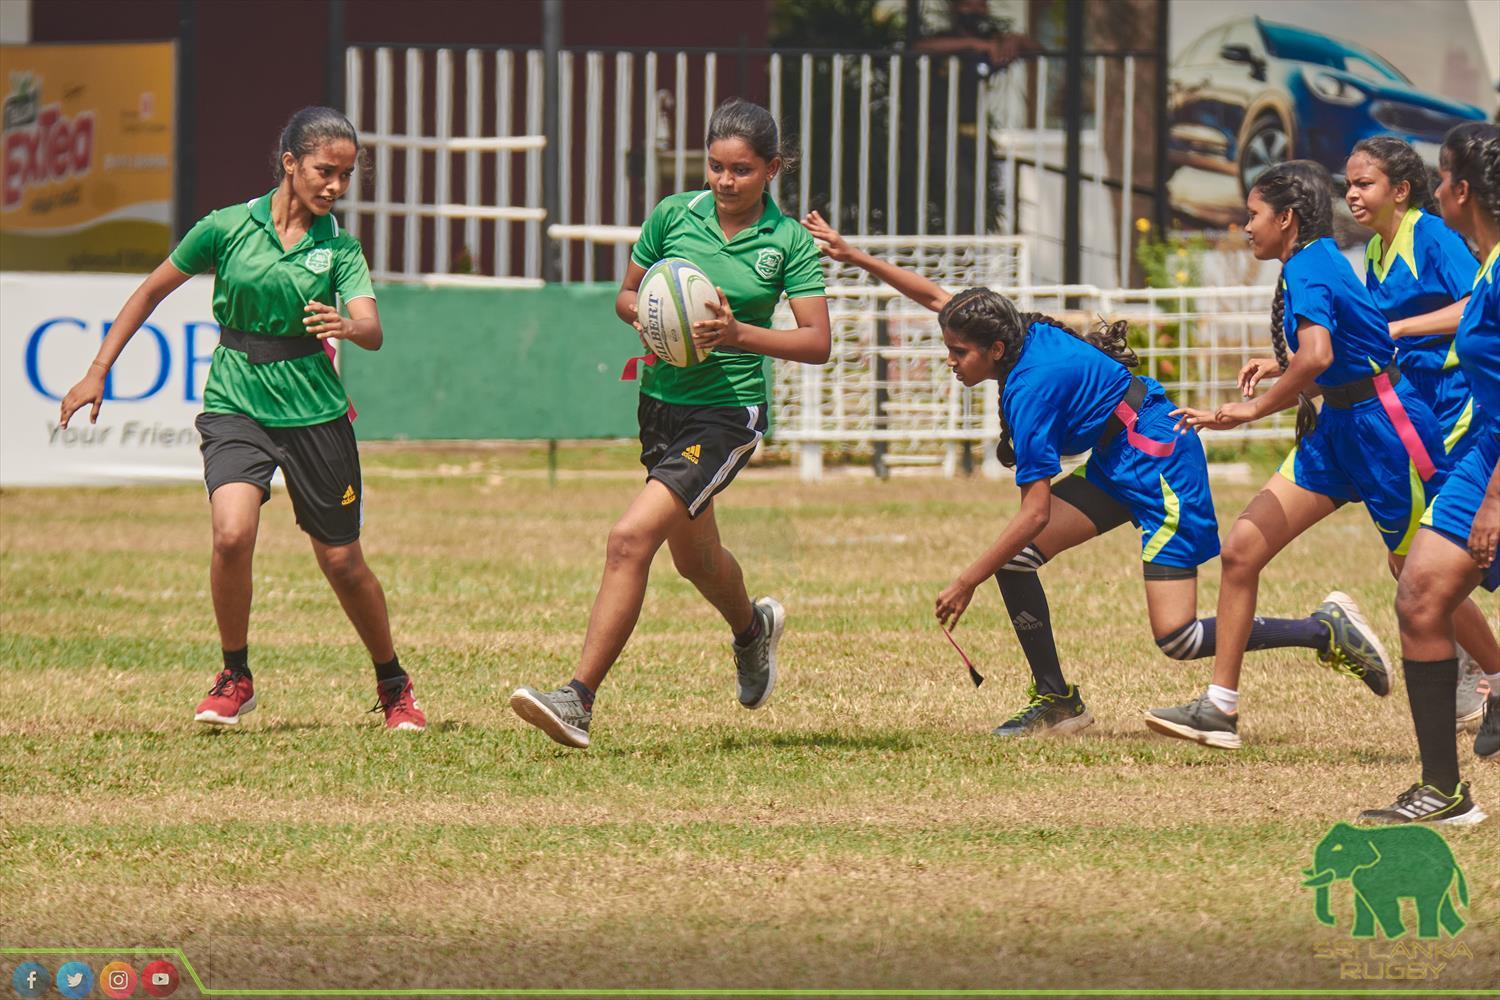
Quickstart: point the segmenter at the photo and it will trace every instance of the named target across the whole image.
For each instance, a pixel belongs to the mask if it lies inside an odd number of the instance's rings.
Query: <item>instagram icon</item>
[[[138,983],[137,974],[131,965],[116,960],[104,966],[100,971],[98,982],[101,990],[107,998],[129,998],[135,993]]]

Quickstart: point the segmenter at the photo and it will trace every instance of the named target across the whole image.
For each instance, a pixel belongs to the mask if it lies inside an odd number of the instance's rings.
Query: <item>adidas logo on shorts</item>
[[[346,486],[346,490],[343,495],[340,502],[342,506],[349,506],[357,501],[357,496],[351,486]]]
[[[682,456],[695,465],[699,464],[701,453],[701,445],[695,444],[685,449],[682,453]]]

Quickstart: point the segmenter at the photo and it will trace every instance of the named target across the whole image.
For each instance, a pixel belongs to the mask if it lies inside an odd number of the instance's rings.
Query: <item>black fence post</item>
[[[1066,37],[1064,111],[1065,129],[1064,255],[1063,274],[1065,284],[1081,283],[1081,142],[1084,34],[1084,0],[1068,0],[1066,8]]]
[[[559,54],[562,46],[563,24],[563,0],[544,0],[543,11],[544,89],[544,107],[543,126],[546,142],[543,152],[543,205],[546,215],[544,226],[558,222],[561,179],[561,157],[566,151],[558,149],[558,137],[560,133],[559,100]],[[544,282],[553,283],[561,280],[560,248],[546,236],[544,227],[542,243],[542,274]]]
[[[1155,50],[1156,74],[1155,101],[1156,107],[1155,166],[1154,183],[1155,191],[1154,220],[1157,234],[1165,233],[1173,220],[1168,189],[1168,143],[1170,127],[1169,88],[1169,34],[1171,10],[1170,0],[1159,0]]]
[[[198,88],[196,78],[197,0],[179,0],[176,57],[176,135],[174,191],[174,240],[180,238],[196,220],[196,173],[198,162],[196,110],[195,94]]]
[[[346,36],[346,0],[328,0],[328,38],[325,62],[327,105],[341,111],[345,110],[346,99],[345,58]]]

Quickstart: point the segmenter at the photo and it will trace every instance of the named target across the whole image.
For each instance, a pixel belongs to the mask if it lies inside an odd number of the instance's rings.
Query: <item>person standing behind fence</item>
[[[616,302],[616,315],[639,330],[636,293],[647,268],[665,257],[682,257],[697,265],[720,289],[716,319],[695,323],[694,340],[700,352],[714,352],[690,369],[652,364],[643,377],[638,412],[646,484],[609,533],[603,579],[593,606],[578,667],[570,683],[550,693],[524,686],[513,693],[510,705],[519,716],[565,747],[588,748],[593,705],[598,688],[628,641],[641,611],[651,561],[663,542],[669,545],[674,565],[722,615],[732,631],[740,705],[753,710],[766,704],[776,681],[776,650],[785,622],[784,608],[769,596],[750,601],[738,562],[720,541],[713,502],[750,459],[768,425],[765,357],[820,365],[830,357],[830,326],[818,249],[799,224],[781,213],[767,191],[767,183],[784,165],[776,120],[765,108],[733,98],[715,109],[707,129],[707,189],[671,195],[658,205],[642,227]],[[797,329],[769,330],[772,312],[783,293],[789,298]]]
[[[195,714],[197,722],[231,727],[258,705],[247,652],[253,556],[261,512],[277,467],[282,470],[299,527],[309,535],[316,560],[375,663],[379,710],[388,729],[421,731],[427,722],[393,647],[384,590],[366,563],[360,546],[363,494],[358,452],[345,391],[324,345],[342,339],[368,350],[378,350],[384,338],[360,242],[339,227],[331,208],[348,189],[361,150],[351,122],[333,108],[310,106],[296,112],[281,132],[272,163],[277,186],[268,194],[213,212],[195,224],[174,251],[126,301],[84,378],[68,391],[60,407],[63,427],[79,409],[91,405],[90,422],[98,419],[107,374],[124,347],[161,301],[195,274],[215,271],[213,310],[221,331],[204,388],[204,411],[197,419],[212,517],[211,592],[223,650],[223,667]],[[348,319],[335,308],[336,296],[345,300]]]
[[[1479,403],[1480,424],[1470,430],[1476,441],[1454,468],[1423,517],[1399,580],[1396,601],[1411,710],[1421,762],[1421,778],[1387,807],[1364,811],[1359,820],[1368,823],[1428,822],[1469,825],[1485,819],[1460,776],[1456,744],[1448,725],[1454,710],[1455,645],[1454,627],[1459,610],[1475,587],[1500,590],[1500,126],[1471,122],[1449,131],[1440,153],[1441,183],[1436,194],[1445,220],[1478,246],[1483,259],[1453,345]],[[1479,758],[1500,760],[1500,655],[1485,663],[1490,692],[1473,748]]]
[[[1401,372],[1437,416],[1450,466],[1457,466],[1475,439],[1476,403],[1455,351],[1454,335],[1473,287],[1478,263],[1464,239],[1433,215],[1428,167],[1408,143],[1390,135],[1359,141],[1347,159],[1345,200],[1357,222],[1376,231],[1366,249],[1366,287],[1389,322]],[[1486,700],[1480,689],[1481,667],[1475,659],[1460,648],[1456,718],[1460,727],[1478,723]]]
[[[1007,298],[987,289],[971,288],[952,295],[920,275],[853,248],[814,211],[803,222],[833,259],[860,267],[938,315],[950,369],[966,387],[994,378],[1001,383],[1003,430],[999,459],[1013,469],[1022,497],[1020,510],[995,543],[938,596],[934,610],[945,627],[956,625],[980,583],[994,577],[1033,675],[1027,705],[993,731],[998,736],[1068,735],[1093,722],[1077,686],[1064,680],[1048,602],[1037,571],[1051,558],[1129,522],[1139,528],[1149,624],[1160,650],[1178,661],[1212,656],[1216,647],[1217,622],[1197,617],[1197,568],[1219,553],[1219,540],[1204,450],[1196,436],[1182,438],[1173,433],[1172,403],[1156,380],[1130,375],[1138,360],[1126,343],[1127,325],[1120,321],[1082,337],[1057,321],[1035,313],[1021,314]],[[1388,674],[1369,637],[1343,608],[1347,598],[1336,592],[1317,610],[1303,619],[1256,619],[1251,626],[1250,649],[1312,647],[1323,661],[1361,675],[1379,694],[1388,689]],[[1090,459],[1074,473],[1052,480],[1061,470],[1061,456],[1091,451]],[[1216,736],[1226,746],[1238,745],[1233,729]]]
[[[1158,733],[1216,746],[1216,734],[1237,726],[1240,667],[1253,621],[1261,570],[1289,543],[1346,502],[1363,502],[1399,568],[1427,502],[1442,484],[1446,459],[1436,418],[1394,363],[1395,351],[1386,320],[1332,240],[1331,180],[1322,166],[1306,160],[1283,163],[1260,176],[1247,197],[1247,233],[1253,254],[1260,260],[1278,259],[1284,264],[1272,306],[1271,331],[1276,359],[1252,359],[1240,373],[1240,388],[1247,401],[1222,405],[1213,411],[1185,408],[1177,411],[1184,428],[1228,429],[1297,404],[1297,443],[1280,468],[1235,522],[1224,544],[1218,615],[1220,640],[1208,692],[1183,706],[1149,710],[1145,723]],[[1466,645],[1478,650],[1488,629],[1478,608],[1469,603],[1459,624]],[[1276,375],[1276,383],[1259,398],[1250,399],[1260,380]],[[1325,402],[1320,415],[1306,393],[1317,385]]]

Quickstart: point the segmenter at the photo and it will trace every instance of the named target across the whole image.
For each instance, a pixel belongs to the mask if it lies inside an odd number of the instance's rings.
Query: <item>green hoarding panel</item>
[[[642,350],[633,333],[614,314],[615,285],[568,284],[536,289],[429,288],[409,285],[382,285],[376,292],[386,342],[373,354],[345,344],[340,355],[343,378],[358,411],[357,433],[364,439],[551,439],[633,437],[637,433],[636,410],[639,383],[619,380],[626,359]]]

